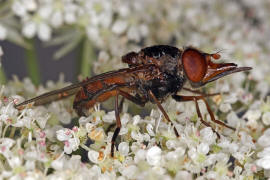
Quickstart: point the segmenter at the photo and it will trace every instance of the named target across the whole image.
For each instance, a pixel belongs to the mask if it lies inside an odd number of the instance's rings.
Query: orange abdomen
[[[79,115],[84,115],[84,111],[87,110],[95,105],[95,103],[99,102],[103,102],[117,94],[117,88],[128,86],[131,79],[124,76],[121,73],[120,75],[116,75],[92,82],[86,85],[80,89],[76,95],[74,100],[73,107]]]

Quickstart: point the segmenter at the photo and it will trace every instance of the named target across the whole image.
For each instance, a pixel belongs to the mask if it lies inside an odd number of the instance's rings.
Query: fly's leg
[[[167,114],[161,104],[155,96],[151,90],[148,91],[148,92],[150,96],[154,101],[157,105],[160,110],[168,122],[172,123],[172,122]],[[179,133],[177,131],[175,126],[174,129],[174,130],[176,137],[179,137]]]
[[[219,133],[215,131],[215,130],[209,123],[204,120],[200,111],[196,96],[192,97],[193,96],[182,96],[174,95],[173,97],[176,101],[180,102],[189,101],[194,101],[196,106],[196,110],[197,114],[200,119],[201,122],[206,126],[211,128],[213,132],[215,132],[217,135],[219,139],[220,137]]]
[[[182,89],[196,94],[200,94],[202,96],[206,97],[219,95],[224,94],[228,94],[228,92],[218,93],[206,94],[197,90],[193,90],[188,88],[184,88]]]
[[[145,105],[146,101],[145,99],[136,97],[133,96],[128,93],[121,90],[117,90],[117,93],[115,99],[115,110],[116,122],[116,126],[117,126],[114,132],[111,143],[111,156],[114,157],[114,148],[116,139],[120,131],[121,127],[121,123],[119,114],[120,109],[118,103],[118,98],[120,94],[123,98],[124,100],[125,98],[127,99],[138,105],[143,106]]]
[[[197,101],[202,99],[205,104],[207,108],[207,110],[210,115],[212,121],[218,124],[226,127],[235,131],[236,129],[226,124],[221,121],[215,119],[214,115],[209,105],[203,96],[187,96],[173,95],[172,98],[179,102],[192,101],[194,101],[196,105],[196,110],[198,115],[201,119],[202,123],[206,125],[203,121],[201,114],[200,112],[199,114],[199,107]],[[209,126],[211,127],[210,124]]]
[[[146,102],[145,98],[141,97],[140,98],[135,96],[133,96],[126,92],[121,90],[119,90],[119,94],[123,97],[136,104],[143,107],[144,106]]]
[[[119,112],[122,112],[123,104],[125,99],[127,99],[132,102],[138,105],[143,107],[144,106],[146,102],[145,98],[141,97],[136,97],[124,91],[120,90],[119,89],[119,93],[122,97],[121,101],[120,102],[119,108]]]
[[[221,121],[215,119],[214,114],[211,109],[209,105],[204,97],[202,97],[202,99],[204,102],[210,115],[212,121],[218,124],[226,127],[234,131],[237,130],[235,128],[230,126],[226,124]]]
[[[120,131],[121,127],[121,122],[119,114],[118,99],[118,95],[119,97],[118,91],[115,98],[115,112],[116,122],[116,126],[117,126],[114,132],[111,142],[111,157],[114,157],[114,151],[115,141]]]

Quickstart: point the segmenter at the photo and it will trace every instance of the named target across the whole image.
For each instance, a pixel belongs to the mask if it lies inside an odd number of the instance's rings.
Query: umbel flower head
[[[121,114],[122,129],[120,133],[121,141],[113,159],[110,155],[110,144],[113,132],[106,129],[115,121],[114,112],[105,112],[97,105],[88,117],[81,117],[78,121],[79,125],[64,129],[64,121],[56,118],[65,118],[65,116],[57,116],[52,114],[62,111],[54,111],[48,112],[50,105],[46,107],[34,107],[28,106],[24,109],[19,111],[12,106],[21,96],[12,96],[8,98],[1,96],[1,123],[2,129],[0,141],[0,153],[3,157],[2,163],[4,168],[1,177],[6,178],[17,178],[22,176],[26,178],[32,176],[39,178],[47,178],[51,179],[73,177],[89,178],[132,179],[153,178],[160,179],[187,178],[191,179],[196,174],[200,173],[200,178],[217,179],[221,177],[225,179],[251,177],[259,177],[258,173],[268,169],[267,164],[267,144],[263,144],[263,139],[267,134],[267,130],[258,140],[258,144],[254,143],[250,132],[245,132],[247,122],[240,118],[237,130],[233,132],[225,128],[221,128],[217,130],[221,135],[220,140],[210,127],[205,127],[199,122],[193,103],[181,103],[176,106],[174,101],[165,102],[170,115],[175,117],[174,123],[180,135],[179,139],[175,136],[172,126],[162,120],[154,130],[155,122],[163,119],[159,111],[153,110],[150,115],[143,118],[139,115],[133,116],[127,113]],[[5,89],[25,86],[23,82],[16,81],[16,83],[12,82]],[[70,100],[56,102],[54,106],[59,108],[59,104],[66,104],[67,110],[72,106]],[[261,145],[266,147],[263,151],[255,155]],[[178,111],[190,112],[183,114],[173,115]],[[75,114],[69,111],[71,118],[75,117]],[[207,110],[202,110],[203,115],[207,114]],[[44,116],[46,120],[39,120]],[[234,112],[233,107],[229,112]],[[52,169],[49,174],[48,168]],[[86,158],[87,162],[81,160]]]

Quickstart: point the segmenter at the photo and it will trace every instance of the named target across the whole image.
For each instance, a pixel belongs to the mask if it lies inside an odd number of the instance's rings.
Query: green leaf
[[[58,50],[57,51],[54,55],[53,57],[54,59],[58,59],[62,57],[74,49],[78,46],[82,38],[82,36],[80,35],[78,36],[74,37],[76,38],[71,38],[70,42],[68,42],[64,45]]]

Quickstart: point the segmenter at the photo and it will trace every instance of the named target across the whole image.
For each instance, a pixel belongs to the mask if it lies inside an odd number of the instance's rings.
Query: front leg
[[[179,102],[192,101],[194,101],[196,105],[196,110],[198,115],[201,119],[201,120],[205,125],[205,121],[204,123],[201,114],[200,116],[201,112],[200,114],[198,107],[197,109],[197,101],[202,99],[205,104],[207,108],[207,110],[210,115],[212,121],[216,123],[226,127],[235,131],[236,130],[235,128],[228,125],[227,125],[221,121],[215,119],[214,114],[211,109],[209,105],[205,99],[204,96],[185,96],[177,95],[173,95],[172,98]]]
[[[202,96],[207,97],[219,95],[224,94],[228,94],[228,92],[217,93],[207,94],[204,93],[197,90],[195,90],[183,87],[183,90],[188,91],[193,93],[198,94]]]

